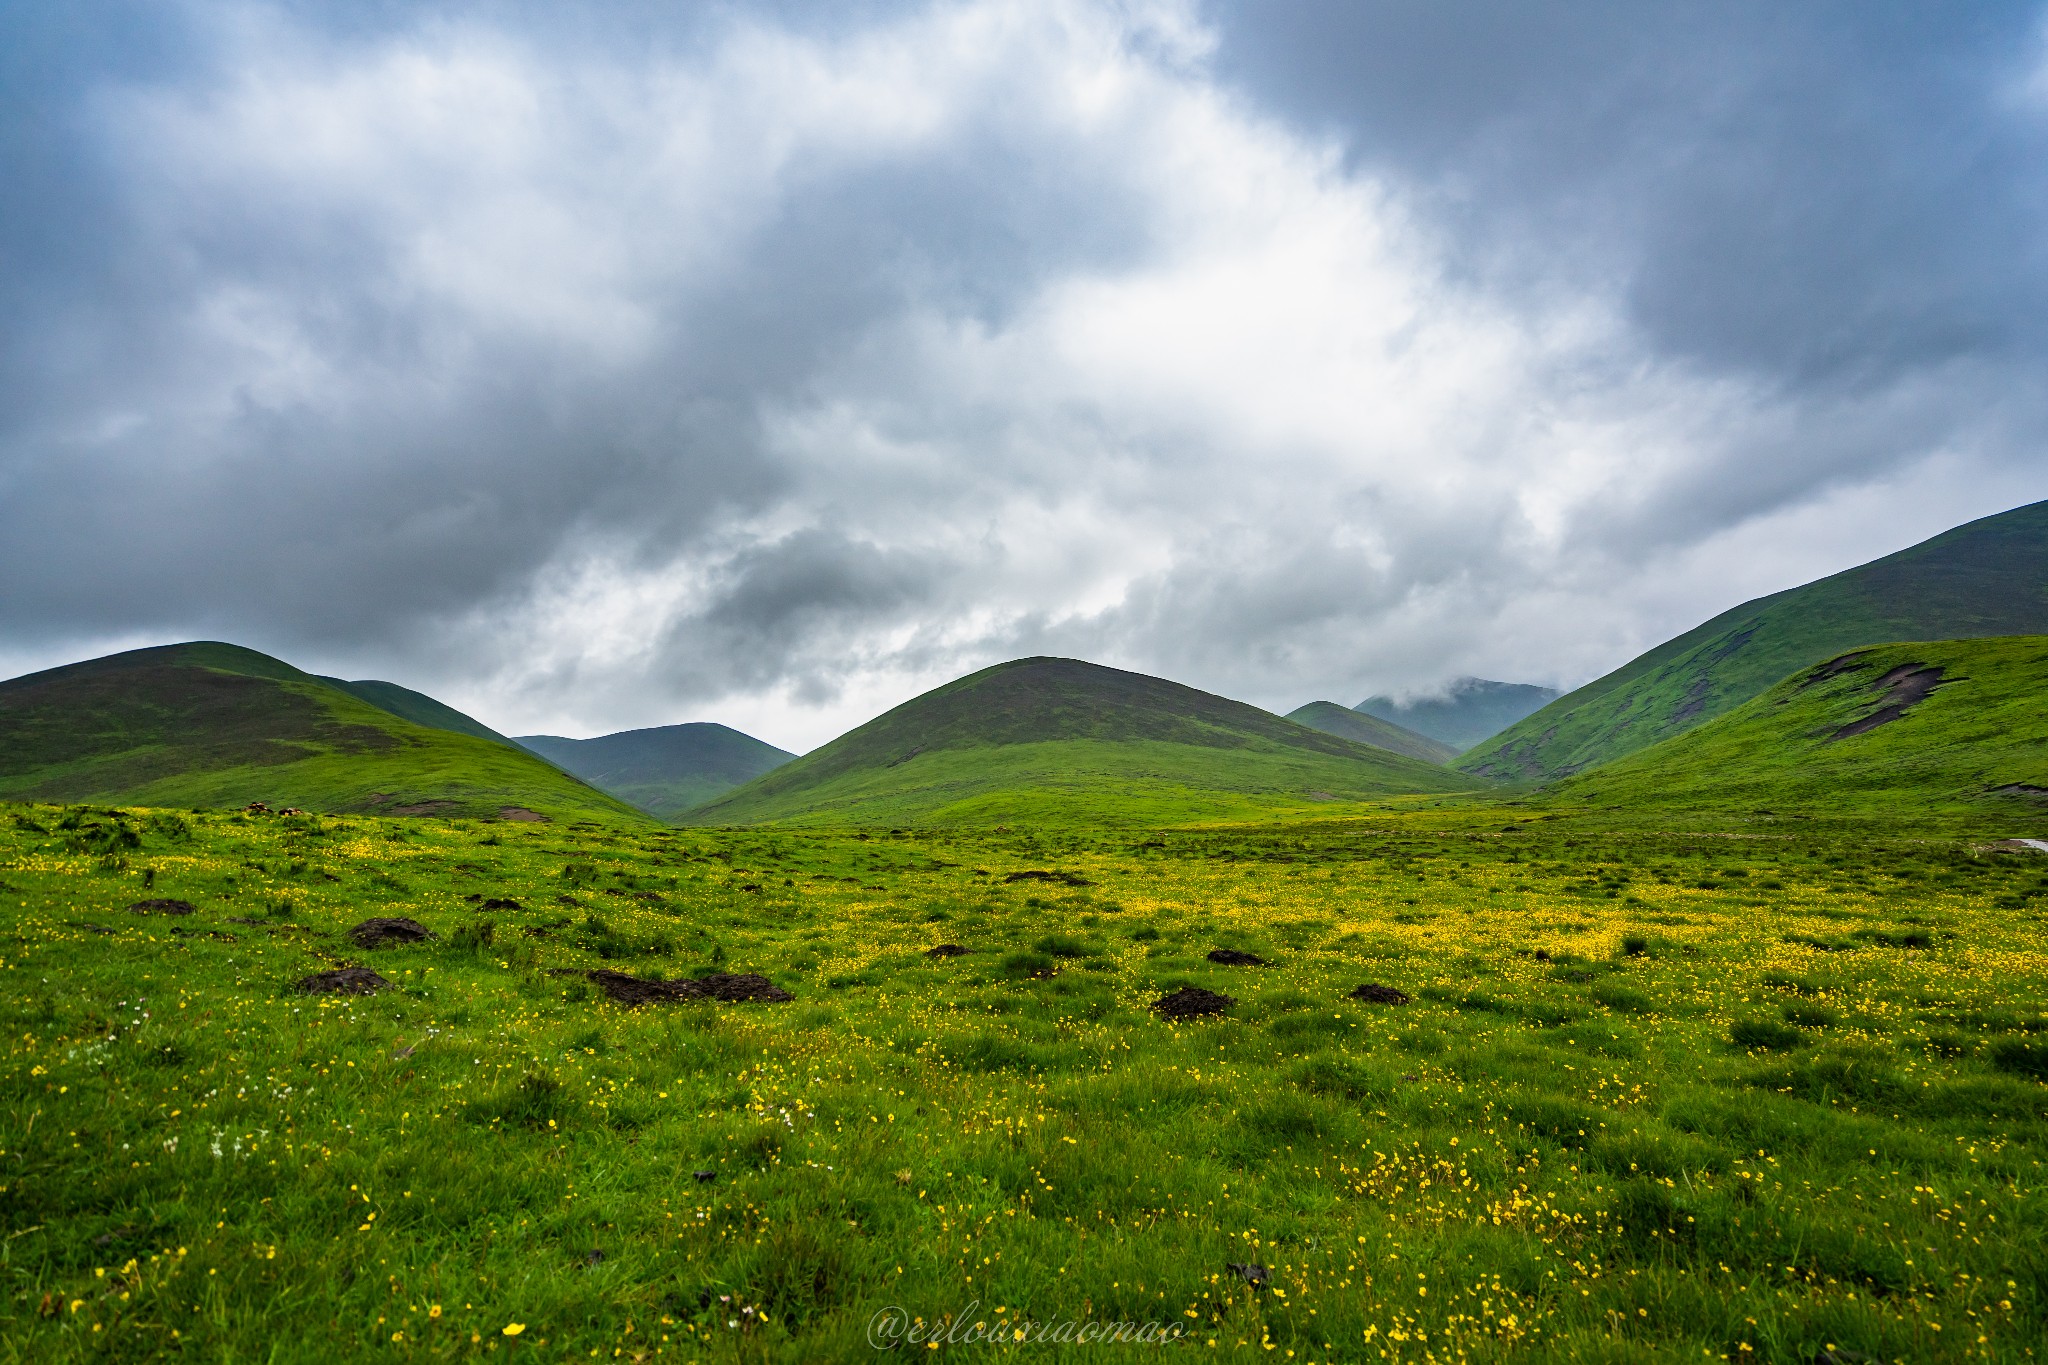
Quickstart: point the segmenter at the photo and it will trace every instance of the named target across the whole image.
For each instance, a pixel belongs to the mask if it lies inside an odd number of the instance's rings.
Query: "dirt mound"
[[[1411,997],[1405,992],[1393,987],[1374,983],[1368,983],[1359,986],[1350,993],[1350,998],[1376,1003],[1392,1005],[1403,1005],[1410,1002]]]
[[[1091,881],[1074,873],[1062,871],[1036,870],[1025,870],[1008,873],[1002,880],[1006,883],[1012,883],[1032,881],[1057,884],[1073,887],[1087,887],[1093,885]]]
[[[1244,966],[1267,966],[1267,960],[1255,954],[1234,949],[1217,949],[1207,953],[1207,959],[1211,962],[1223,965]]]
[[[598,969],[587,972],[588,978],[600,987],[611,1000],[630,1007],[653,1002],[710,999],[729,1002],[755,1001],[780,1002],[792,1000],[793,996],[758,973],[714,974],[703,978],[669,981],[648,980],[608,969]]]
[[[522,910],[523,906],[517,900],[506,898],[488,898],[481,901],[478,908],[482,911],[505,910]]]
[[[375,972],[362,967],[348,967],[315,974],[299,980],[293,988],[299,992],[309,994],[328,993],[367,995],[388,988],[390,983]]]
[[[1235,998],[1195,987],[1183,987],[1155,1002],[1151,1008],[1169,1021],[1222,1013],[1238,1003]]]
[[[126,907],[129,913],[139,915],[159,914],[184,916],[194,914],[196,907],[185,901],[176,899],[159,898],[139,901]]]
[[[347,930],[347,936],[361,947],[371,948],[389,945],[422,942],[435,936],[423,925],[407,917],[367,919]]]
[[[501,819],[518,822],[549,822],[549,817],[529,809],[515,806],[500,807],[499,815]]]
[[[970,950],[962,945],[950,943],[945,943],[932,947],[926,951],[925,956],[932,958],[951,958],[967,954]]]

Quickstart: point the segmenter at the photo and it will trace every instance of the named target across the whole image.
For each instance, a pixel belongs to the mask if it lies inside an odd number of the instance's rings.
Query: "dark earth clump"
[[[314,974],[298,981],[294,989],[301,993],[312,994],[328,993],[366,995],[388,988],[390,983],[375,972],[362,967],[348,967]]]
[[[1351,998],[1377,1003],[1393,1005],[1401,1005],[1409,1003],[1411,998],[1407,993],[1396,988],[1376,983],[1368,983],[1360,986],[1350,993]]]
[[[1208,961],[1222,965],[1245,966],[1262,966],[1267,965],[1266,959],[1252,953],[1231,949],[1216,949],[1207,954]]]
[[[380,918],[365,919],[347,931],[348,937],[358,945],[367,948],[377,947],[395,943],[416,943],[434,937],[431,931],[417,921],[403,917]]]
[[[506,898],[490,898],[482,901],[479,909],[483,911],[504,910],[522,910],[523,906],[517,900]]]
[[[964,955],[971,950],[961,945],[950,943],[944,943],[927,950],[925,956],[933,958],[949,958]]]
[[[140,915],[156,914],[175,915],[189,915],[195,913],[195,908],[191,903],[176,899],[158,898],[135,902],[127,907],[129,913]]]
[[[1222,1013],[1237,1004],[1235,998],[1196,987],[1185,986],[1155,1002],[1151,1008],[1166,1019],[1175,1020]]]
[[[1890,670],[1870,686],[1871,690],[1880,694],[1880,707],[1869,715],[1841,727],[1829,737],[1833,741],[1865,733],[1899,719],[1934,691],[1945,680],[1943,667],[1909,663]]]
[[[671,981],[650,980],[607,969],[596,969],[587,973],[588,978],[600,987],[610,1000],[630,1007],[652,1002],[709,999],[731,1002],[752,1001],[780,1002],[792,1000],[793,996],[758,973],[714,974],[702,978]]]
[[[1033,881],[1058,884],[1079,888],[1094,885],[1091,881],[1074,873],[1062,871],[1032,870],[1025,870],[1009,873],[1002,879],[1006,883]]]

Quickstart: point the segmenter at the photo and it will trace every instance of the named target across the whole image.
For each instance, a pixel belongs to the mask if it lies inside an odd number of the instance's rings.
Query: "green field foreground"
[[[1018,1350],[1108,1359],[1837,1361],[2034,1360],[2048,1336],[2048,1084],[2048,857],[1844,827],[1745,837],[1590,829],[1498,808],[1388,810],[1317,823],[1142,832],[704,830],[0,807],[0,998],[9,1043],[0,1070],[0,1361],[868,1360],[878,1312],[953,1339],[899,1354],[991,1354],[998,1331]],[[610,1004],[582,972],[601,967],[652,977],[762,971],[792,1002]],[[347,962],[372,966],[394,989],[361,999],[294,994],[295,980]],[[361,950],[342,932],[367,915],[413,916],[439,935],[424,945]],[[1184,984],[1235,997],[1226,1016],[1169,1024],[1147,1006]],[[1150,1324],[1173,1344],[1038,1342],[1061,1324]],[[1407,1005],[1350,999],[1364,982],[1399,988]],[[192,915],[129,913],[151,897],[190,901]],[[1266,967],[1211,964],[1218,947],[1259,954]]]

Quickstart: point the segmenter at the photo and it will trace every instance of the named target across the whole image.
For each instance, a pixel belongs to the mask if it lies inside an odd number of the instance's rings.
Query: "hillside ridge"
[[[1732,710],[1795,671],[1857,648],[1901,641],[1987,638],[2048,632],[2048,500],[1967,523],[1900,551],[1827,577],[1740,604],[1551,703],[1457,759],[1455,768],[1500,780],[1547,781],[1582,771],[1648,747]]]

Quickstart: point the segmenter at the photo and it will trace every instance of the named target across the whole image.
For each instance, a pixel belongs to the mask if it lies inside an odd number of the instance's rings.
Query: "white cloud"
[[[1407,191],[1265,115],[1208,74],[1212,37],[1185,7],[981,0],[830,38],[743,22],[683,58],[565,48],[471,23],[432,23],[385,41],[327,48],[259,9],[240,18],[224,81],[122,91],[101,102],[146,250],[182,271],[158,358],[106,387],[68,441],[80,480],[119,474],[130,500],[74,534],[73,548],[173,566],[153,617],[168,633],[208,625],[316,668],[423,685],[504,730],[574,732],[717,718],[804,749],[925,687],[1018,652],[1063,651],[1165,674],[1274,707],[1423,686],[1461,672],[1571,684],[1735,601],[1882,551],[2030,491],[1992,467],[1965,493],[1952,471],[1974,466],[1925,395],[1886,389],[1817,413],[1764,386],[1659,357],[1604,293],[1495,294],[1457,274]],[[253,581],[203,539],[152,524],[167,507],[202,531],[239,518],[270,527],[288,569]]]

